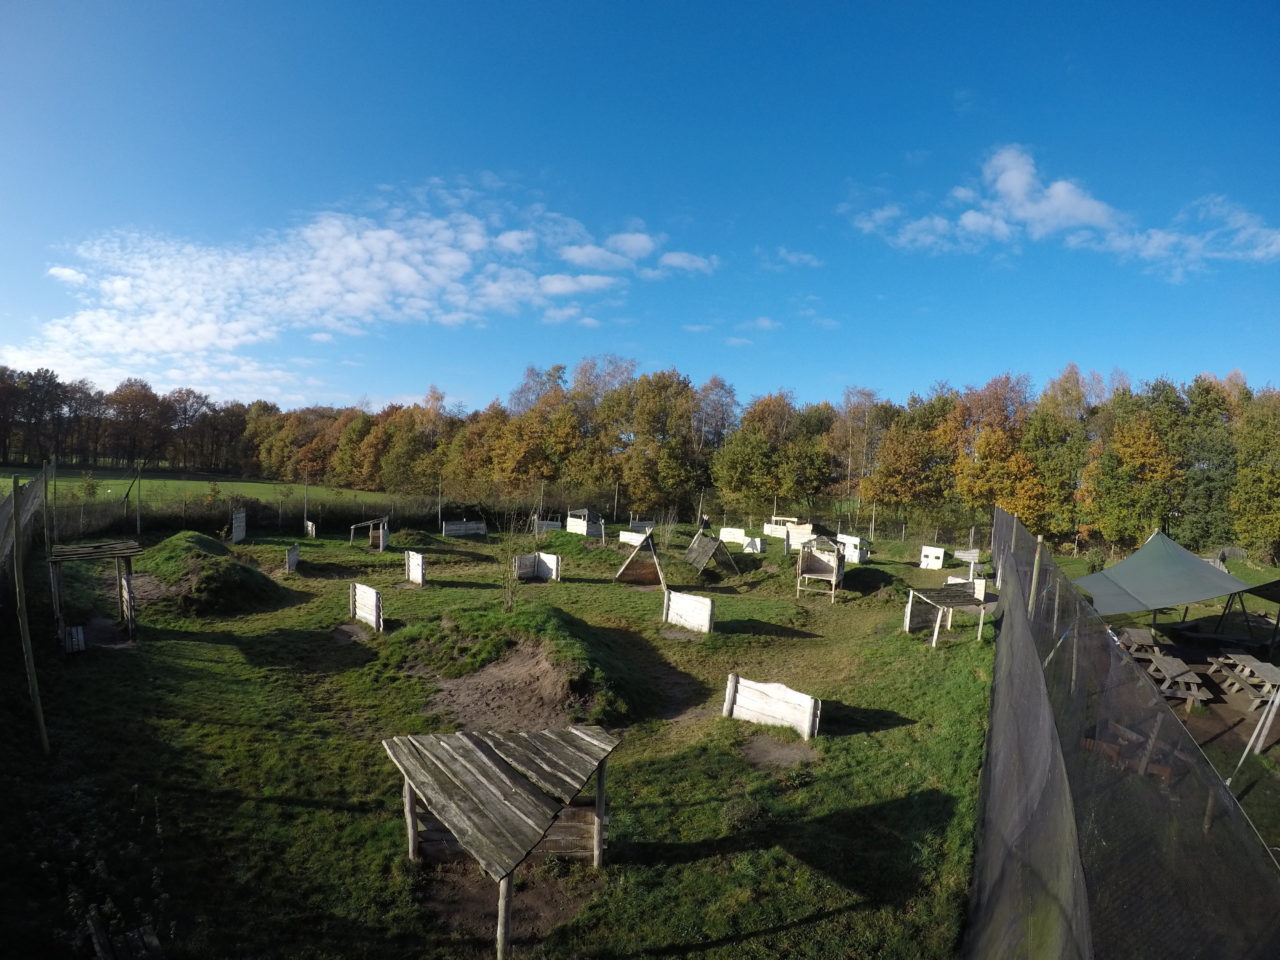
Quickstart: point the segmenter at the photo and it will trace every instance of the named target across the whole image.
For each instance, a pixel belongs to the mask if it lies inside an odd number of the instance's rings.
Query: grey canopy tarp
[[[1114,566],[1078,579],[1073,582],[1092,596],[1094,609],[1103,616],[1172,607],[1250,590],[1252,585],[1219,570],[1157,531],[1138,551]]]

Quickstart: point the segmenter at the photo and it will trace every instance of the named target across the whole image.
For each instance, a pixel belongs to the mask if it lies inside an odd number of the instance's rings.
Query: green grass
[[[34,957],[66,950],[88,904],[110,903],[109,918],[120,926],[154,922],[172,958],[491,956],[491,940],[462,945],[434,926],[425,904],[431,872],[405,860],[398,775],[378,743],[391,735],[453,729],[430,705],[434,680],[413,664],[430,664],[446,674],[479,667],[521,639],[543,643],[586,697],[580,715],[612,724],[623,740],[610,762],[611,835],[605,876],[579,914],[539,944],[520,944],[521,956],[951,957],[967,901],[992,652],[960,619],[935,650],[900,631],[903,584],[938,585],[946,576],[877,553],[834,606],[815,593],[796,600],[791,559],[742,556],[743,572],[697,574],[679,559],[691,529],[681,528],[662,557],[669,585],[716,598],[716,633],[696,639],[658,624],[661,593],[611,582],[625,554],[564,533],[542,537],[539,547],[564,556],[564,582],[518,587],[514,613],[501,614],[502,576],[509,553],[533,546],[533,538],[456,540],[415,535],[426,558],[428,586],[404,590],[401,554],[374,554],[338,539],[303,541],[298,575],[279,573],[290,538],[258,538],[221,559],[274,575],[281,594],[270,608],[198,615],[173,603],[143,607],[139,645],[131,650],[94,650],[63,661],[40,646],[41,682],[55,756],[38,757],[12,644],[0,667],[0,716],[8,723],[10,756],[0,767],[2,853],[14,867],[0,876],[13,951]],[[718,716],[728,672],[783,683],[823,698],[823,725],[811,760],[787,771],[763,772],[747,762],[742,747],[754,735],[793,741],[794,735]],[[388,631],[351,644],[335,640],[334,629],[347,621],[347,584],[354,579],[382,589]],[[157,567],[178,570],[200,543],[191,536],[154,551]]]
[[[153,574],[164,583],[181,589],[174,599],[179,609],[188,614],[212,614],[273,607],[285,601],[288,593],[263,573],[231,556],[227,548],[218,541],[199,533],[185,531],[168,538],[145,552],[135,560],[134,566],[140,572]]]

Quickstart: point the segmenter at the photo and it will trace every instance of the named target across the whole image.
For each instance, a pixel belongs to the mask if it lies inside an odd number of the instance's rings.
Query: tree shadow
[[[430,551],[430,555],[444,555],[464,561],[478,563],[496,563],[497,559],[489,554],[473,550],[466,550],[458,548],[434,547]]]
[[[246,662],[257,667],[283,667],[311,674],[336,674],[362,667],[374,659],[376,655],[363,644],[349,639],[340,639],[336,632],[299,629],[278,629],[268,633],[243,635],[219,631],[201,631],[190,633],[190,638],[206,643],[232,646],[240,650]],[[166,630],[166,634],[181,639],[187,639],[180,631]]]
[[[853,707],[836,700],[823,700],[821,708],[820,731],[822,735],[843,736],[880,731],[915,724],[915,720],[901,715],[893,711],[871,708]]]
[[[449,580],[434,581],[431,585],[443,588],[453,588],[472,589],[495,590],[500,588],[499,584],[488,582]]]
[[[744,618],[731,620],[717,620],[714,624],[715,632],[725,634],[737,634],[776,637],[792,639],[815,638],[818,634],[787,625],[768,622],[753,618]]]
[[[873,565],[862,564],[847,567],[842,585],[843,589],[859,592],[864,595],[872,593],[892,585],[895,579],[890,573]]]

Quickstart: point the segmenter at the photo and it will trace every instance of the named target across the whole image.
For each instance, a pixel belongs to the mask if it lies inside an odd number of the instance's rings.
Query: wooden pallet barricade
[[[714,618],[714,602],[712,598],[664,590],[664,598],[661,618],[663,622],[673,624],[696,632],[709,633],[713,630]]]
[[[383,613],[381,596],[378,590],[366,585],[353,582],[350,586],[350,598],[349,607],[351,619],[365,622],[378,631],[383,631]]]
[[[560,556],[543,553],[534,553],[514,556],[513,561],[513,568],[516,578],[522,582],[533,580],[560,581],[561,560]]]
[[[233,544],[241,542],[246,538],[246,511],[242,509],[233,512],[231,520],[231,541]]]
[[[425,564],[423,554],[411,551],[406,551],[404,556],[405,572],[405,581],[421,586],[425,584]]]
[[[442,525],[442,534],[447,537],[487,536],[487,523],[483,520],[471,521],[463,520],[461,521],[444,521]]]
[[[817,735],[820,719],[821,701],[778,683],[764,683],[747,680],[732,672],[728,677],[723,715],[731,718],[772,725],[786,726],[796,730],[806,741]]]
[[[292,573],[296,572],[300,553],[300,545],[296,543],[293,546],[286,549],[285,560],[285,569],[286,573]]]

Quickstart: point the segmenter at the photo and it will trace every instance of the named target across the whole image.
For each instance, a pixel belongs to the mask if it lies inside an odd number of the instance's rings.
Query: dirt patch
[[[426,909],[440,925],[452,935],[458,949],[451,948],[451,957],[492,957],[497,916],[497,883],[487,875],[467,856],[455,862],[438,863],[427,867]],[[516,869],[509,934],[513,944],[529,947],[541,941],[556,927],[573,919],[599,885],[603,877],[588,866],[546,863],[540,858],[534,858]]]
[[[115,620],[102,616],[93,616],[84,626],[84,634],[86,646],[109,647],[119,647],[130,646],[126,632]]]
[[[666,639],[678,641],[698,641],[706,638],[706,634],[675,626],[671,626],[660,629],[659,634]]]
[[[541,647],[531,644],[520,644],[501,660],[462,677],[439,680],[439,688],[432,698],[430,711],[448,713],[463,730],[530,730],[565,725],[570,721],[568,679],[563,669],[553,663]]]
[[[764,734],[757,734],[743,744],[742,751],[746,760],[759,770],[772,772],[788,770],[804,762],[810,762],[817,759],[817,753],[809,744],[802,742],[783,742]]]
[[[367,642],[370,636],[367,630],[356,624],[343,624],[334,629],[331,635],[335,642],[341,644],[349,644],[355,642]]]
[[[182,591],[182,584],[170,586],[151,574],[147,573],[134,573],[130,579],[130,585],[136,602],[145,603],[151,602],[176,595]],[[112,592],[116,588],[113,570],[107,578]]]

